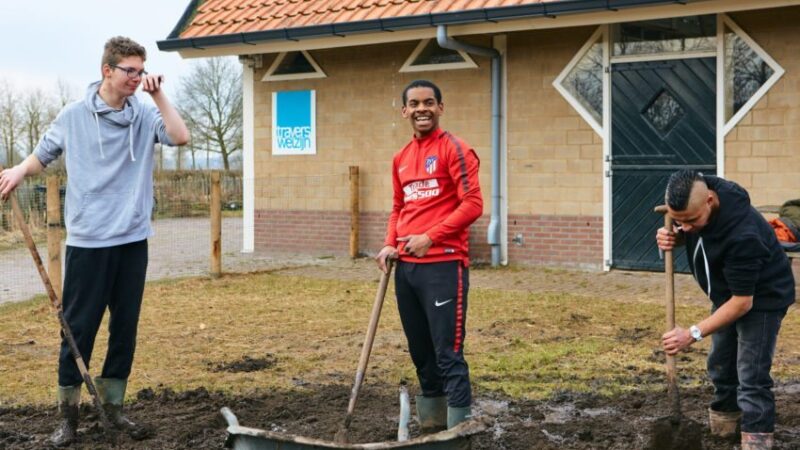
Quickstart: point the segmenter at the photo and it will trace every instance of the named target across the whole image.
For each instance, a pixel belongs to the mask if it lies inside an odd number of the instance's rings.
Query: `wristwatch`
[[[689,329],[692,338],[697,342],[701,341],[703,337],[701,331],[696,325],[692,325]]]

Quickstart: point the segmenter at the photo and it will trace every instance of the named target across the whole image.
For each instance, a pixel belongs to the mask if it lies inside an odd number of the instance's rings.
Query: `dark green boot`
[[[435,397],[426,397],[418,394],[415,399],[417,414],[422,433],[425,434],[435,433],[444,430],[447,425],[447,400],[445,396]]]
[[[50,443],[56,447],[65,447],[70,445],[77,440],[77,430],[79,418],[79,409],[81,390],[81,384],[74,386],[59,386],[57,395],[58,403],[58,410],[61,417],[60,423],[54,432],[50,435]]]
[[[449,429],[453,428],[459,424],[471,418],[471,406],[465,407],[447,407],[447,428]]]
[[[97,377],[94,380],[101,402],[110,422],[119,430],[123,431],[136,440],[141,440],[151,437],[154,433],[154,429],[150,426],[140,423],[134,422],[122,414],[123,402],[127,384],[127,380],[122,379],[104,378]]]

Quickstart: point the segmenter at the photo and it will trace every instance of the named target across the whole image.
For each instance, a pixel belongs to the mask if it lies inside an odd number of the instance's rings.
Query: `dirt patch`
[[[142,389],[126,410],[133,419],[153,424],[157,436],[138,442],[121,435],[118,448],[196,449],[221,448],[224,442],[226,425],[218,410],[223,406],[231,407],[242,425],[279,432],[331,440],[341,424],[349,393],[349,385],[334,384],[330,385],[311,385],[289,391],[255,392],[247,396],[229,396],[201,388],[179,393],[167,388]],[[521,400],[489,392],[477,392],[475,407],[476,413],[492,418],[494,426],[473,439],[473,450],[545,449],[629,449],[646,448],[651,442],[650,432],[659,414],[667,410],[666,394],[662,392],[636,393],[612,398],[560,391],[545,401]],[[398,391],[396,386],[367,384],[363,389],[349,435],[352,442],[394,441],[399,408]],[[0,448],[35,449],[46,447],[46,440],[56,421],[55,408],[28,407],[0,408]],[[776,388],[779,415],[775,449],[797,449],[800,441],[800,383]],[[83,404],[80,443],[73,447],[84,449],[106,449],[108,445],[91,407]],[[706,406],[710,393],[707,388],[682,391],[683,407],[687,418],[703,424]],[[710,437],[704,424],[701,431],[703,447],[708,450],[731,449],[731,443]],[[412,437],[420,432],[412,423]]]
[[[277,358],[272,354],[267,353],[264,357],[256,358],[248,356],[244,356],[240,359],[235,361],[223,363],[214,363],[210,362],[206,365],[214,372],[228,372],[232,373],[247,372],[254,372],[269,369],[273,367],[277,364]]]

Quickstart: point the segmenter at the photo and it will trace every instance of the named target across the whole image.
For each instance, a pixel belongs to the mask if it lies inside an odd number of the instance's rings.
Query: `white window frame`
[[[773,69],[774,73],[727,122],[725,122],[722,129],[724,138],[767,93],[778,80],[784,75],[785,71],[778,63],[728,16],[725,14],[720,14],[718,24],[718,49],[719,53],[718,57],[723,63],[721,67],[724,73],[725,64],[724,31],[726,25],[734,33],[747,43],[750,48],[765,62]],[[724,110],[727,100],[724,84],[718,84],[723,101],[721,104],[722,109],[721,113],[724,121]],[[724,77],[717,82],[724,83]]]
[[[275,59],[262,79],[263,82],[274,81],[282,81],[307,79],[326,78],[327,76],[311,55],[305,50],[299,50],[312,66],[315,70],[315,72],[300,73],[292,74],[285,74],[275,75],[273,74],[277,69],[288,53],[293,53],[295,52],[281,52]]]
[[[565,99],[581,116],[593,129],[600,136],[605,138],[604,125],[597,121],[593,114],[567,89],[563,86],[563,82],[572,70],[595,44],[599,42],[603,47],[603,53],[604,63],[607,59],[608,46],[607,41],[607,26],[600,26],[591,36],[565,67],[552,83],[555,88]],[[606,114],[605,101],[605,96],[606,86],[605,83],[603,89],[604,103],[602,119],[604,120]],[[608,66],[604,64],[604,68]]]
[[[406,60],[399,70],[399,72],[415,72],[460,69],[466,69],[479,68],[476,62],[465,52],[460,50],[456,50],[464,60],[463,62],[451,63],[412,65],[412,64],[432,39],[422,39],[414,50]]]

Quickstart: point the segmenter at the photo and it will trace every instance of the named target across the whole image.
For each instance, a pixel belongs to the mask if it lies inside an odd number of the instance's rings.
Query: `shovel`
[[[671,414],[667,417],[656,420],[651,437],[650,449],[689,449],[702,448],[702,430],[699,424],[690,420],[682,420],[681,404],[677,381],[676,355],[666,355],[666,372],[668,387],[667,391]],[[666,327],[667,331],[673,330],[675,326],[674,266],[672,250],[667,250],[662,253],[665,265],[665,279]],[[662,205],[655,208],[655,212],[664,214],[664,227],[668,230],[672,230],[673,224],[672,218],[668,215],[666,206]]]
[[[367,365],[373,344],[382,308],[392,269],[393,263],[391,259],[387,258],[386,263],[387,271],[381,274],[378,290],[374,301],[371,315],[360,357],[353,387],[351,393],[346,415],[343,424],[337,432],[334,439],[336,443],[348,443],[348,432],[351,422],[359,391],[364,378]]]
[[[103,407],[95,386],[81,355],[69,326],[64,317],[61,303],[53,288],[48,274],[44,268],[43,263],[22,212],[16,195],[13,190],[9,195],[14,216],[18,226],[22,232],[26,243],[36,265],[52,306],[56,310],[58,319],[65,339],[74,358],[79,371],[92,397],[95,406],[98,412],[105,430],[113,439],[115,435],[114,430]],[[4,170],[0,164],[0,171]]]

